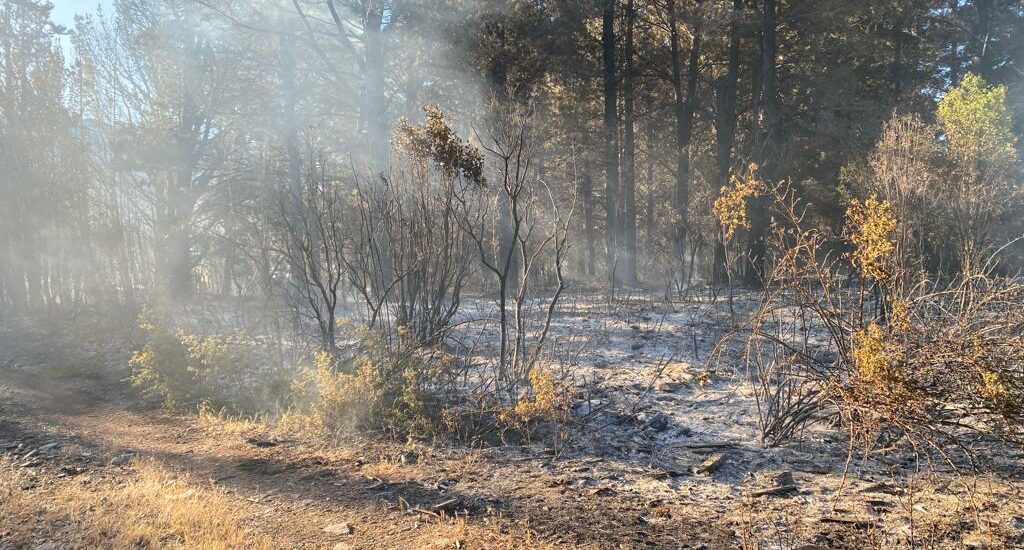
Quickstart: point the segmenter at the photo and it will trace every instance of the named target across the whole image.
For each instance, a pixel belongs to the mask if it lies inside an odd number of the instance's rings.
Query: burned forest
[[[997,0],[0,0],[0,550],[159,549],[557,549],[670,548],[759,550],[1024,549],[1024,1]]]

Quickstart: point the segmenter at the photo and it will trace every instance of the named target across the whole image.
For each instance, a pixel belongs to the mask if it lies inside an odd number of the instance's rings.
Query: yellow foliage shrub
[[[760,194],[761,190],[761,185],[756,176],[757,164],[750,164],[742,174],[734,174],[730,176],[730,185],[722,187],[720,195],[714,202],[713,207],[714,214],[722,226],[724,234],[724,240],[728,241],[732,239],[739,228],[750,228],[747,204],[750,199]]]
[[[901,381],[902,375],[898,366],[898,354],[886,339],[886,334],[877,324],[871,323],[864,329],[855,333],[853,340],[854,346],[851,354],[857,374],[861,380],[877,387],[889,387]]]
[[[1012,379],[1008,375],[1013,369],[1008,369],[1006,363],[1009,358],[1001,354],[998,344],[986,342],[978,336],[971,337],[970,345],[962,360],[967,366],[978,373],[977,390],[980,396],[993,410],[1007,418],[1018,417],[1024,404],[1022,388],[1013,384]]]
[[[912,305],[908,300],[900,298],[893,298],[891,302],[891,308],[889,322],[890,327],[894,330],[899,331],[906,331],[910,330],[912,326],[910,317],[911,313]]]
[[[501,411],[500,420],[507,425],[516,426],[523,426],[539,422],[563,420],[567,412],[565,393],[566,388],[556,380],[553,373],[537,366],[528,374],[529,394],[518,400],[515,404],[505,408]]]
[[[874,195],[863,201],[854,200],[847,212],[847,221],[846,234],[855,248],[847,255],[863,277],[873,279],[881,283],[887,282],[892,276],[891,264],[896,246],[894,235],[897,225],[892,204],[886,200],[881,201]]]
[[[250,338],[240,333],[230,337],[212,336],[203,337],[177,329],[172,329],[160,322],[144,321],[139,325],[148,334],[148,340],[142,349],[133,353],[129,362],[131,369],[130,382],[146,396],[160,398],[166,408],[177,408],[207,403],[217,409],[225,407],[242,411],[262,409],[286,392],[287,387],[278,373],[253,372],[260,362],[252,348]]]
[[[418,434],[428,433],[433,430],[428,411],[430,403],[428,387],[431,374],[429,365],[410,352],[390,349],[369,333],[362,338],[359,352],[349,365],[339,365],[337,359],[325,352],[316,353],[312,367],[304,370],[302,377],[293,386],[293,391],[302,408],[289,414],[283,427],[296,428],[319,434],[334,435],[361,430],[381,428],[395,432]]]

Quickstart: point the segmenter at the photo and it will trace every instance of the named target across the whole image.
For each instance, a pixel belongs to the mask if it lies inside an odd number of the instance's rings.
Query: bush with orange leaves
[[[905,444],[918,451],[927,449],[953,464],[973,455],[972,442],[991,437],[1024,442],[1024,287],[1019,280],[987,274],[942,281],[931,280],[925,272],[901,270],[895,238],[899,221],[891,205],[874,197],[852,201],[842,235],[834,235],[807,222],[807,208],[786,184],[768,189],[774,225],[769,248],[773,258],[760,310],[751,318],[745,354],[761,413],[762,436],[769,445],[794,437],[809,423],[834,416],[847,426],[852,439],[867,451],[881,445]],[[845,255],[832,252],[847,246]]]

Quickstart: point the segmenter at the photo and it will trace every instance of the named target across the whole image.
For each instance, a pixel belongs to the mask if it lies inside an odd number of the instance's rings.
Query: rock
[[[658,480],[667,480],[671,478],[683,477],[688,474],[670,468],[654,471],[651,475],[653,479]]]
[[[34,550],[69,550],[73,547],[69,544],[63,543],[50,541],[38,545],[34,547]]]
[[[647,421],[644,427],[659,432],[665,431],[669,425],[669,419],[664,413],[657,413]]]
[[[721,468],[726,463],[726,455],[721,453],[716,453],[708,456],[699,466],[694,469],[695,473],[700,474],[708,475],[712,474]]]
[[[433,510],[439,512],[444,512],[448,514],[455,512],[462,502],[458,499],[448,499],[436,504],[432,508]]]
[[[773,485],[777,487],[792,485],[796,485],[795,480],[791,471],[784,471],[775,476],[773,480]]]
[[[456,484],[457,486],[458,481],[454,479],[441,479],[436,482],[435,487],[439,492],[444,493],[450,491]]]
[[[667,393],[675,393],[687,387],[686,384],[671,380],[660,380],[655,383],[655,390]]]
[[[798,490],[795,480],[791,471],[784,471],[775,475],[771,480],[771,486],[764,488],[752,490],[748,495],[754,498],[766,496],[779,496],[797,492]]]
[[[126,464],[134,458],[134,453],[130,452],[124,452],[111,459],[110,464],[113,466],[121,466]]]
[[[355,550],[355,546],[354,548],[350,543],[341,542],[336,544],[332,547],[332,550]]]
[[[414,464],[418,462],[418,454],[412,451],[408,451],[400,454],[399,459],[400,464],[407,465]]]
[[[345,521],[344,523],[341,523],[329,525],[323,528],[323,531],[330,534],[339,535],[350,535],[354,534],[354,527]]]
[[[755,490],[749,493],[750,496],[754,498],[765,496],[777,496],[796,492],[799,488],[794,484],[789,485],[784,485],[778,486]]]
[[[894,487],[885,483],[875,483],[860,490],[861,493],[879,493],[891,495],[901,495],[904,491],[898,487]]]
[[[84,468],[73,466],[64,466],[60,468],[59,477],[72,477],[83,473],[87,470]]]

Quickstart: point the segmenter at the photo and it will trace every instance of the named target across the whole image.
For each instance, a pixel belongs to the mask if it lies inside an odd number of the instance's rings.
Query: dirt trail
[[[683,518],[658,524],[644,520],[646,503],[591,489],[585,485],[568,490],[547,456],[537,459],[512,453],[418,447],[375,441],[356,442],[330,447],[307,442],[268,440],[254,424],[202,422],[199,418],[138,409],[115,377],[53,378],[37,367],[0,370],[0,448],[14,454],[29,449],[49,449],[20,469],[29,472],[29,488],[39,500],[51,499],[62,484],[84,482],[94,491],[106,486],[116,486],[135,475],[130,462],[120,463],[126,457],[154,460],[171,471],[187,472],[195,482],[223,488],[230,497],[238,521],[251,532],[271,536],[276,548],[505,548],[550,547],[614,548],[677,546],[686,541],[712,548],[729,546],[724,532]],[[76,548],[72,534],[77,526],[41,517],[32,525],[2,525],[13,518],[0,516],[0,548]],[[341,525],[352,534],[327,532],[324,528]]]

